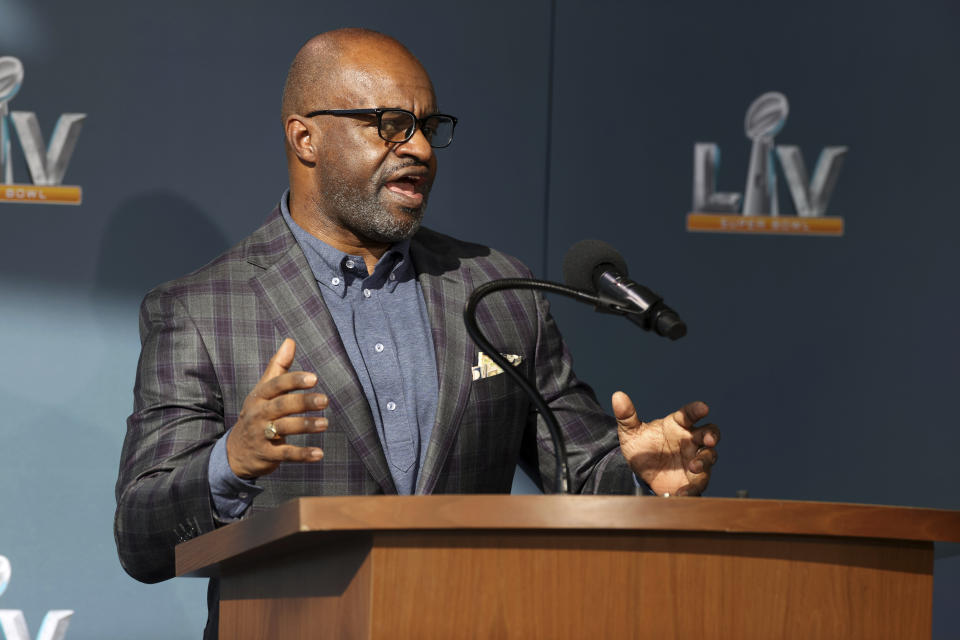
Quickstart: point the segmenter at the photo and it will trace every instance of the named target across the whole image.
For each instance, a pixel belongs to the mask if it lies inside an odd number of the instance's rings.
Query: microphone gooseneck
[[[545,421],[555,454],[554,485],[556,493],[569,493],[572,484],[561,430],[551,409],[534,385],[517,370],[482,333],[476,319],[476,310],[481,300],[486,296],[497,291],[513,289],[530,289],[556,293],[591,305],[601,312],[623,315],[643,328],[675,340],[686,334],[686,326],[673,310],[663,304],[662,298],[650,290],[626,278],[627,266],[622,256],[611,245],[598,240],[584,240],[573,246],[567,253],[563,262],[563,273],[567,285],[526,278],[509,278],[494,280],[478,286],[471,294],[463,312],[465,327],[469,336],[483,352],[520,386]]]
[[[493,361],[521,387],[545,421],[554,449],[556,464],[554,472],[554,485],[556,493],[569,493],[571,484],[565,447],[559,426],[552,411],[538,390],[510,363],[500,354],[498,349],[488,341],[482,333],[476,321],[476,309],[480,301],[487,295],[497,291],[509,289],[533,289],[556,293],[595,305],[599,303],[598,297],[585,292],[555,283],[523,278],[510,278],[491,281],[476,288],[471,295],[464,309],[463,315],[467,333],[489,358]]]

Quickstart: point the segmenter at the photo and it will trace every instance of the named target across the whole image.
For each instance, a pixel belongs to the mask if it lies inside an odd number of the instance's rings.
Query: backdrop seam
[[[546,123],[545,165],[543,208],[543,226],[542,230],[543,248],[543,257],[541,269],[541,278],[549,278],[549,229],[550,203],[552,168],[553,99],[556,35],[556,0],[550,0],[549,20],[550,24],[548,47],[547,105]]]

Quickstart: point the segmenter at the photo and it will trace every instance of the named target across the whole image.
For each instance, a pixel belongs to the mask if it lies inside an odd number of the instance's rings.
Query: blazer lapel
[[[449,455],[452,444],[456,437],[461,418],[469,396],[472,382],[470,364],[474,347],[466,332],[462,315],[469,291],[472,287],[467,272],[457,270],[458,262],[455,258],[451,261],[431,251],[415,237],[411,245],[411,254],[427,307],[436,354],[439,382],[439,394],[436,419],[416,488],[416,494],[428,494],[432,492]]]
[[[297,345],[295,362],[304,370],[316,372],[320,380],[320,386],[330,399],[330,414],[343,415],[346,419],[332,427],[342,429],[369,472],[387,494],[397,493],[374,423],[367,400],[341,340],[335,324],[326,306],[303,252],[291,234],[279,211],[275,211],[253,239],[247,261],[265,270],[250,280],[250,285],[267,308],[281,336],[294,338]]]

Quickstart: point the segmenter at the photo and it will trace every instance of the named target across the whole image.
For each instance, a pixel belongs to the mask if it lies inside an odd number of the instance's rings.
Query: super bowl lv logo
[[[49,145],[45,145],[36,113],[27,111],[9,111],[9,103],[18,92],[23,82],[24,68],[19,59],[7,56],[0,58],[0,202],[59,204],[79,205],[83,197],[80,186],[65,186],[61,184],[71,157],[77,143],[86,114],[76,113],[65,113],[60,116],[51,135]],[[14,132],[19,140],[33,184],[16,183],[13,173],[12,136]]]
[[[74,612],[70,610],[51,610],[45,615],[35,640],[63,640],[66,635],[70,619]],[[0,609],[0,629],[6,640],[31,640],[26,621],[22,611]],[[0,555],[0,595],[3,594],[9,584],[12,572],[10,563],[6,557]]]
[[[715,143],[696,143],[694,149],[693,212],[687,215],[687,231],[841,236],[843,233],[843,218],[826,216],[828,202],[836,185],[841,167],[848,148],[844,146],[824,147],[810,179],[799,147],[792,145],[774,145],[774,136],[784,127],[789,109],[787,99],[782,93],[770,92],[760,96],[748,108],[745,119],[745,134],[753,142],[744,193],[716,191],[716,181],[719,168],[720,149]],[[774,151],[783,171],[795,209],[795,215],[782,215],[779,208]]]

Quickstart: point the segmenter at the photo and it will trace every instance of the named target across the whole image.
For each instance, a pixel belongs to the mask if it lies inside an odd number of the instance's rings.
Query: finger
[[[705,490],[709,480],[709,474],[704,473],[699,475],[692,479],[690,483],[676,491],[674,495],[681,496],[700,496]]]
[[[313,393],[286,393],[270,400],[259,410],[259,417],[265,421],[274,420],[296,414],[325,409],[329,403],[328,398],[325,394]]]
[[[270,360],[259,382],[263,382],[286,372],[292,364],[295,353],[296,346],[294,340],[286,337],[277,351]]]
[[[300,434],[315,433],[325,431],[328,426],[328,420],[324,417],[287,417],[270,421],[275,427],[279,437]]]
[[[693,442],[699,446],[709,447],[713,447],[717,445],[720,439],[720,432],[717,426],[713,423],[690,429]]]
[[[694,427],[695,423],[708,415],[709,411],[709,407],[702,401],[695,401],[685,405],[669,416],[678,424],[685,429],[690,429]]]
[[[268,450],[266,456],[268,460],[279,462],[311,462],[319,460],[323,458],[323,450],[317,447],[302,447],[286,444],[277,444]]]
[[[697,474],[704,473],[708,473],[718,459],[718,454],[716,450],[712,448],[702,448],[696,455],[694,459],[688,464],[688,470],[693,473]]]
[[[257,386],[257,396],[266,399],[271,399],[288,392],[300,389],[309,389],[316,385],[317,381],[317,375],[307,372],[287,372],[265,381],[261,381]]]
[[[633,404],[629,396],[625,393],[621,391],[617,391],[612,396],[611,401],[613,413],[620,427],[629,428],[635,428],[641,426],[642,422],[637,415]]]

